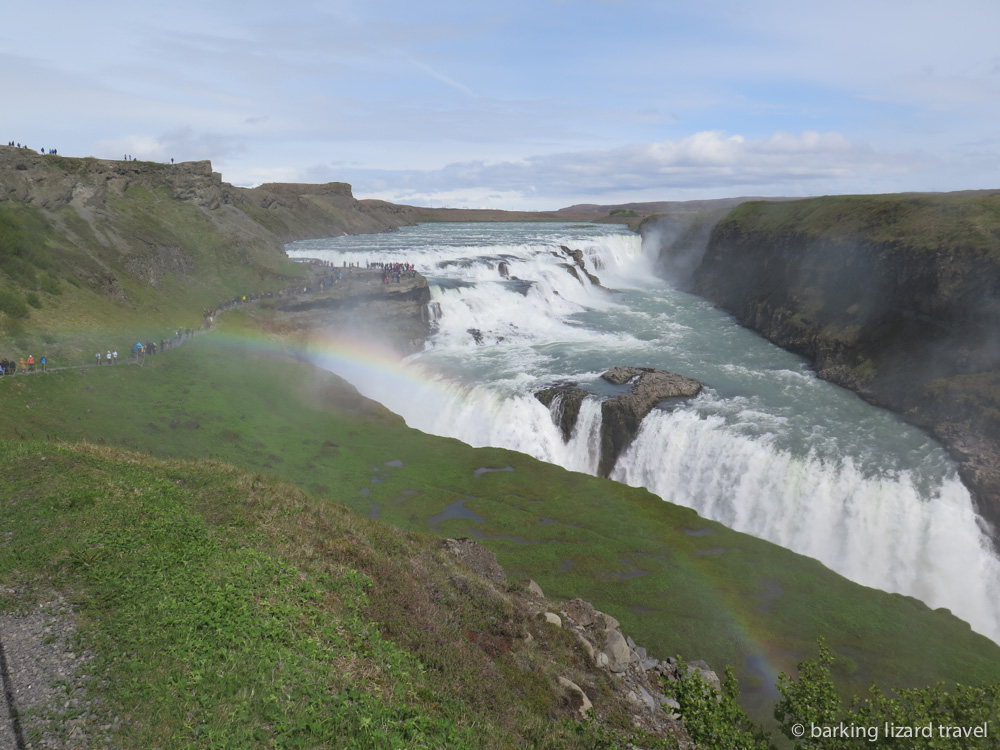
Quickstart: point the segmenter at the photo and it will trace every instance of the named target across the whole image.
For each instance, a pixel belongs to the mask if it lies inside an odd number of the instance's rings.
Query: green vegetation
[[[770,713],[767,684],[745,666],[750,658],[762,658],[787,671],[820,635],[845,657],[837,666],[838,679],[847,693],[862,691],[873,678],[881,684],[913,687],[937,680],[1000,681],[1000,649],[960,621],[906,597],[865,589],[837,576],[816,562],[698,517],[693,511],[665,503],[644,490],[570,472],[506,450],[476,449],[409,429],[394,415],[363,399],[336,377],[282,354],[273,340],[262,351],[238,344],[235,329],[226,335],[206,335],[137,365],[70,370],[5,380],[0,395],[0,430],[25,439],[103,442],[167,459],[216,460],[282,478],[325,500],[405,529],[445,536],[475,536],[495,551],[511,574],[532,576],[553,598],[581,597],[620,620],[624,630],[655,654],[680,653],[718,665],[734,664],[742,681],[745,705],[759,718]],[[483,520],[435,518],[457,503]],[[476,474],[478,468],[513,469]]]
[[[804,239],[821,238],[830,241],[863,240],[928,252],[979,253],[1000,259],[1000,236],[996,229],[1000,222],[1000,194],[949,194],[914,194],[863,196],[828,196],[806,200],[745,202],[731,211],[721,223],[727,231],[773,233],[798,235]]]
[[[939,750],[1000,749],[1000,740],[994,735],[1000,719],[1000,686],[994,683],[976,686],[938,684],[920,689],[898,689],[889,694],[873,684],[866,695],[845,702],[835,687],[831,668],[838,659],[820,638],[818,659],[799,663],[795,680],[782,672],[777,686],[782,697],[773,711],[783,733],[798,750],[859,750],[870,747]],[[678,701],[688,734],[705,750],[774,750],[767,736],[738,706],[739,688],[729,671],[720,694],[711,689],[696,672],[686,673],[682,665],[680,681],[666,685]]]
[[[551,718],[563,712],[551,684],[576,658],[571,638],[512,608],[505,597],[455,571],[431,536],[400,533],[263,476],[214,462],[157,462],[145,456],[102,447],[2,442],[0,463],[5,479],[0,534],[6,540],[0,562],[0,579],[23,588],[57,587],[73,599],[78,615],[78,647],[95,650],[102,713],[121,719],[116,746],[173,748],[322,747],[380,748],[609,747],[619,733]],[[31,602],[6,598],[0,608],[23,607]]]
[[[206,213],[189,203],[173,200],[166,193],[137,186],[127,189],[127,198],[108,197],[109,218],[98,218],[88,224],[73,207],[63,207],[48,218],[35,206],[10,200],[0,203],[0,340],[23,351],[44,351],[52,362],[75,365],[89,360],[94,352],[118,341],[158,339],[177,327],[200,327],[202,310],[243,293],[286,287],[302,276],[304,268],[278,255],[259,239],[238,241],[218,230]],[[110,244],[113,237],[134,249],[124,255]]]
[[[9,201],[0,205],[0,273],[13,283],[24,289],[39,289],[40,276],[57,265],[54,255],[49,247],[49,242],[52,235],[51,229],[39,210],[27,206],[13,205]]]
[[[692,739],[704,750],[769,750],[773,747],[769,741],[767,733],[751,720],[739,705],[740,688],[731,667],[727,667],[720,693],[705,682],[697,672],[688,672],[684,659],[678,659],[680,677],[676,683],[665,683],[664,687],[679,705],[679,712],[683,718],[685,727]]]
[[[609,214],[609,217],[626,218],[639,218],[639,214],[635,211],[630,209],[612,209]]]

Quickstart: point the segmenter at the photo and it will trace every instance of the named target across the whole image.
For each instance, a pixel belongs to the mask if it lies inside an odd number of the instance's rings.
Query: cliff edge
[[[310,185],[280,183],[245,189],[226,183],[208,161],[167,164],[44,155],[27,149],[0,146],[0,281],[8,282],[0,290],[0,341],[15,341],[19,350],[45,345],[64,359],[77,356],[80,346],[68,341],[66,318],[75,319],[79,331],[107,329],[109,319],[119,326],[141,327],[163,315],[170,315],[170,325],[195,323],[203,308],[211,308],[224,299],[281,288],[304,276],[306,269],[288,259],[283,246],[293,240],[393,230],[421,219],[419,209],[356,199],[347,183]]]
[[[732,313],[738,321],[783,347],[808,357],[821,377],[853,390],[870,402],[892,409],[939,438],[959,462],[961,477],[973,493],[982,515],[996,527],[1000,521],[1000,252],[1000,191],[967,193],[829,197],[778,203],[750,202],[738,206],[714,227],[704,256],[692,275],[689,288]]]

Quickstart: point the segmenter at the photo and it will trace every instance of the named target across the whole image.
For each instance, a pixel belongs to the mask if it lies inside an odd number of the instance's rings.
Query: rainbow
[[[304,343],[296,343],[257,331],[245,329],[228,329],[223,326],[213,331],[213,338],[224,344],[271,356],[287,357],[314,365],[344,378],[366,396],[377,398],[369,384],[378,380],[378,392],[394,392],[405,398],[418,397],[436,399],[454,399],[457,395],[456,388],[440,377],[407,363],[390,349],[370,339],[361,339],[337,332],[316,332]],[[751,692],[764,699],[770,699],[781,672],[791,670],[794,656],[768,640],[759,623],[752,622],[751,617],[727,601],[724,594],[728,586],[721,573],[716,574],[711,564],[696,564],[692,558],[685,559],[677,561],[684,567],[686,573],[699,582],[703,597],[709,597],[719,620],[725,622],[736,650],[747,655],[742,673],[752,672],[761,679],[760,686],[743,686],[744,693]]]
[[[315,330],[305,342],[296,342],[258,331],[241,328],[228,328],[223,325],[213,330],[213,339],[224,345],[241,348],[250,352],[290,358],[311,364],[340,376],[356,387],[365,396],[378,400],[381,394],[395,393],[442,399],[454,398],[456,394],[453,386],[434,374],[409,364],[390,348],[370,338],[364,339],[345,333]],[[370,387],[376,381],[379,387],[377,392]]]

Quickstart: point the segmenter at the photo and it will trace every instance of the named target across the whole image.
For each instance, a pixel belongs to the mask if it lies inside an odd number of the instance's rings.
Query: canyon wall
[[[742,203],[714,226],[703,256],[685,286],[730,312],[741,324],[758,331],[774,343],[808,357],[820,376],[857,392],[866,400],[890,408],[938,437],[959,462],[961,475],[973,493],[983,516],[995,526],[1000,522],[1000,191],[966,193],[828,197],[796,201]]]

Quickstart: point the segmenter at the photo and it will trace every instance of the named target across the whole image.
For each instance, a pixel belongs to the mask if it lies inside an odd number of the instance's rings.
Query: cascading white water
[[[397,386],[382,389],[379,378],[350,378],[363,394],[380,401],[422,430],[460,439],[472,445],[511,448],[576,471],[596,473],[600,440],[600,396],[621,391],[600,380],[600,373],[618,364],[658,367],[701,379],[707,388],[701,397],[649,414],[632,446],[619,458],[611,478],[645,487],[669,501],[692,507],[702,515],[816,558],[859,583],[919,597],[933,607],[945,606],[1000,643],[1000,566],[977,522],[970,498],[945,453],[920,432],[842,390],[816,379],[802,361],[744,330],[703,301],[670,289],[651,275],[652,264],[635,235],[607,232],[607,228],[525,225],[429,225],[375,238],[342,238],[291,245],[290,252],[345,262],[400,260],[415,262],[431,283],[438,328],[425,349],[406,364],[435,386],[416,395]],[[548,385],[571,382],[598,394],[583,401],[574,434],[566,444],[549,411],[532,394]],[[561,246],[581,251],[587,267],[613,293],[593,285]]]
[[[636,440],[617,462],[612,478],[636,486],[644,486],[665,499],[686,506],[734,528],[774,542],[817,559],[851,579],[863,584],[918,597],[933,607],[946,606],[970,620],[978,631],[997,637],[998,564],[986,547],[968,493],[955,476],[946,477],[928,493],[919,490],[909,470],[886,476],[866,476],[849,457],[834,463],[776,448],[771,441],[733,434],[719,417],[704,419],[692,411],[677,410],[671,412],[655,411],[644,421]]]

